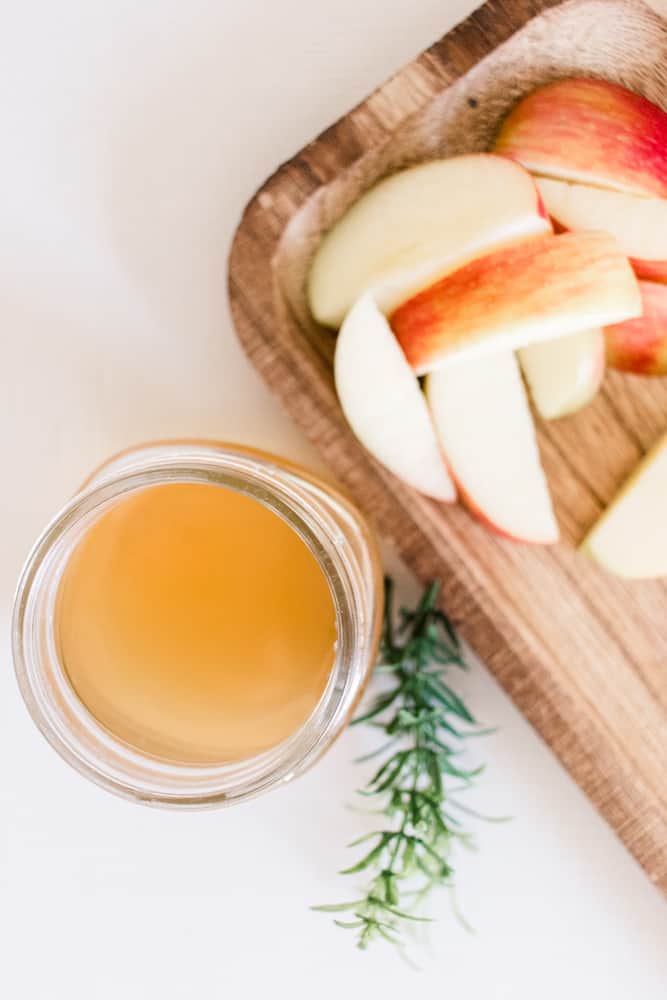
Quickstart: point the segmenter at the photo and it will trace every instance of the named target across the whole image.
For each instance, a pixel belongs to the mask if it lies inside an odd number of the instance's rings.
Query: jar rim
[[[122,796],[151,804],[194,807],[228,804],[255,796],[300,774],[328,748],[348,720],[373,665],[379,637],[382,602],[381,572],[375,541],[362,516],[342,494],[303,469],[262,452],[217,442],[189,441],[150,444],[131,449],[111,458],[49,522],[29,553],[17,586],[11,627],[14,664],[19,687],[32,718],[49,743],[74,768],[99,785]],[[258,500],[287,522],[310,549],[327,579],[335,606],[338,636],[334,661],[325,691],[310,716],[293,734],[274,747],[240,761],[197,765],[163,760],[124,743],[100,724],[76,695],[60,663],[54,639],[54,600],[61,575],[75,545],[100,516],[123,498],[150,487],[172,482],[198,482],[235,489]]]

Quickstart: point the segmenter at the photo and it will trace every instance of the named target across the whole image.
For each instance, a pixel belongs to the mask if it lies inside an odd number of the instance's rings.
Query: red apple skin
[[[632,266],[637,278],[649,281],[667,283],[667,260],[649,260],[637,258],[629,258]]]
[[[610,367],[623,371],[641,375],[667,375],[667,285],[654,282],[640,281],[639,285],[643,306],[643,315],[638,318],[607,326],[605,332],[607,363]]]
[[[537,207],[538,215],[551,223],[553,229],[554,224],[554,220],[549,220],[549,215],[540,191],[536,186],[537,200]]]
[[[636,280],[627,260],[612,237],[598,232],[568,233],[556,236],[548,234],[526,240],[479,257],[431,285],[399,306],[390,316],[390,324],[410,364],[419,375],[434,370],[449,356],[494,342],[493,326],[516,333],[526,319],[545,316],[551,321],[571,322],[570,312],[575,304],[582,319],[579,329],[600,325],[609,321],[640,314],[641,304]],[[528,340],[505,345],[514,349],[532,341]],[[599,310],[602,301],[606,315],[601,319]],[[563,335],[577,329],[563,329]]]
[[[617,190],[646,195],[667,196],[667,114],[640,95],[608,81],[582,78],[573,78],[554,82],[529,94],[518,103],[502,124],[493,150],[515,159],[534,173],[591,183]]]

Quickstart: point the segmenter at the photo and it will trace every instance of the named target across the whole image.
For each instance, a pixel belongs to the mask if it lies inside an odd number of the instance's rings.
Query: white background
[[[417,974],[384,949],[361,955],[326,916],[310,913],[307,904],[341,900],[354,888],[334,872],[349,860],[343,846],[366,822],[344,806],[364,770],[351,764],[365,737],[349,732],[315,771],[281,792],[232,810],[188,815],[154,811],[115,799],[83,781],[52,753],[27,718],[11,675],[7,630],[10,593],[22,559],[37,531],[95,464],[123,445],[163,436],[205,435],[254,443],[316,465],[318,460],[267,393],[243,357],[232,332],[225,293],[225,256],[241,209],[259,183],[282,161],[475,6],[471,0],[210,0],[63,0],[4,4],[0,42],[0,322],[0,576],[1,710],[0,994],[10,1000],[142,1000],[234,996],[397,997],[421,995],[497,998],[664,998],[667,985],[667,911],[661,898],[574,785],[480,666],[460,684],[479,716],[501,730],[476,747],[489,766],[476,800],[485,811],[514,815],[512,823],[479,827],[479,853],[458,858],[459,903],[477,931],[471,936],[457,923],[445,898]]]

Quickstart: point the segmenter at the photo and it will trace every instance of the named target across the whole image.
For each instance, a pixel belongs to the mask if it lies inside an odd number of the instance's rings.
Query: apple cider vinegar
[[[112,457],[94,470],[80,489],[47,524],[31,550],[18,581],[11,628],[14,665],[21,694],[37,727],[64,761],[101,787],[139,803],[186,809],[234,804],[276,788],[304,773],[330,748],[350,719],[376,662],[383,620],[383,568],[373,535],[359,511],[334,486],[281,457],[229,442],[173,440],[136,445]]]
[[[63,668],[77,696],[103,727],[119,740],[144,753],[185,764],[201,765],[240,760],[276,746],[304,725],[322,697],[334,663],[337,634],[335,606],[326,575],[311,550],[288,523],[259,501],[225,486],[193,482],[174,482],[151,486],[122,498],[97,520],[73,549],[60,582],[56,603],[56,642]]]

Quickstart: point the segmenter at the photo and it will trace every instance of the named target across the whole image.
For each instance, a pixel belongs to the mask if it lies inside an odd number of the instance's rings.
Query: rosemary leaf
[[[450,808],[474,816],[479,815],[452,797],[471,785],[484,767],[469,769],[453,765],[452,757],[463,750],[467,738],[489,732],[478,727],[474,716],[444,678],[449,668],[466,669],[458,638],[446,615],[437,606],[439,583],[429,584],[414,610],[401,608],[398,628],[395,624],[393,581],[385,579],[385,616],[378,670],[394,684],[379,696],[367,711],[352,722],[381,730],[389,739],[359,761],[381,758],[381,764],[359,794],[376,800],[380,808],[372,811],[388,818],[390,824],[352,841],[351,847],[374,840],[370,850],[340,874],[364,873],[368,880],[361,898],[347,903],[319,906],[312,909],[332,913],[351,912],[354,920],[334,920],[338,926],[357,931],[357,945],[363,949],[379,938],[403,948],[402,931],[406,922],[429,920],[414,912],[436,887],[452,886],[451,852],[454,841],[468,847],[472,840]]]

